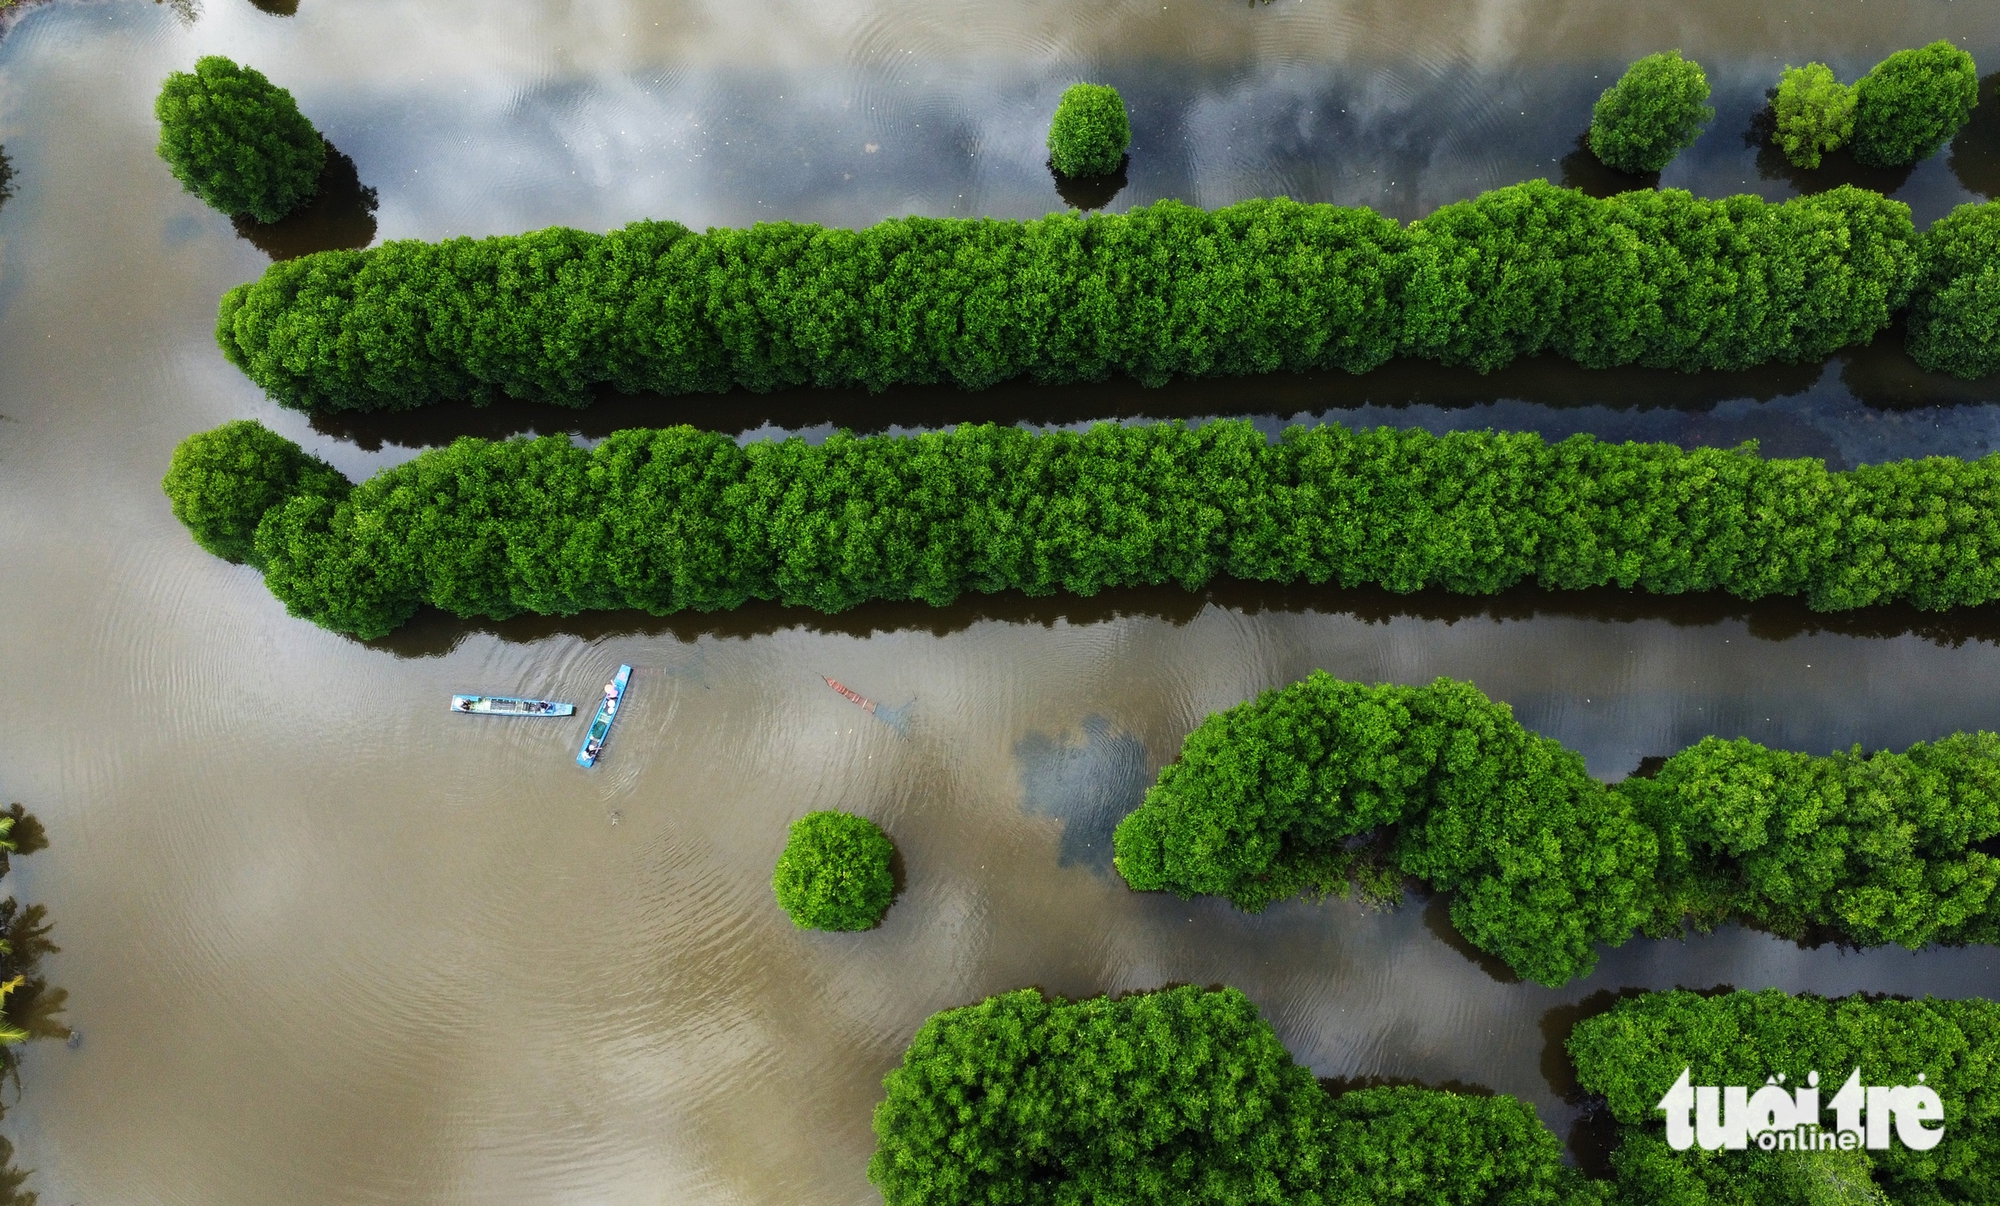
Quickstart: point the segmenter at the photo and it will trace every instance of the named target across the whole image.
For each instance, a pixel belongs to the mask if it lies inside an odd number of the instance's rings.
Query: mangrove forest
[[[1935,610],[2000,599],[2000,455],[1967,462],[1941,456],[1833,472],[1817,459],[1763,459],[1753,448],[1685,450],[1670,444],[1608,444],[1583,434],[1552,444],[1533,434],[1299,427],[1273,443],[1248,422],[1095,426],[1082,433],[971,425],[920,435],[750,442],[684,427],[622,431],[587,450],[560,436],[497,442],[465,437],[356,484],[255,422],[237,421],[182,441],[163,484],[177,515],[207,550],[254,565],[293,614],[366,639],[388,634],[426,604],[468,619],[612,609],[719,611],[766,599],[832,614],[871,600],[919,600],[942,607],[968,592],[1093,595],[1105,588],[1173,583],[1192,590],[1216,578],[1488,594],[1525,581],[1558,590],[1611,585],[1661,594],[1719,590],[1738,597],[1801,596],[1816,610],[1834,611],[1900,601]]]

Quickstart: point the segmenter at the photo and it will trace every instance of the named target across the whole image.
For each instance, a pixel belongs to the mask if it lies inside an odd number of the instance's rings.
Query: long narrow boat
[[[602,751],[603,745],[619,710],[632,670],[630,664],[621,664],[615,677],[606,687],[592,723],[576,759],[578,765],[587,768],[593,766]]]
[[[462,694],[452,695],[451,708],[452,712],[513,716],[551,717],[572,715],[576,711],[573,704],[555,701]]]

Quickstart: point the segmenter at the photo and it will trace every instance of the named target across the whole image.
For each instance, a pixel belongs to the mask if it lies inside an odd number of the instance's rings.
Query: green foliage
[[[2000,371],[2000,202],[1963,205],[1933,225],[1922,243],[1921,274],[1908,316],[1907,348],[1913,358],[1924,368],[1974,380]]]
[[[634,608],[655,614],[732,609],[756,598],[835,613],[871,600],[920,600],[942,607],[966,592],[1093,595],[1105,588],[1175,583],[1192,590],[1217,577],[1488,594],[1528,580],[1561,590],[1606,585],[1663,593],[1722,590],[1743,598],[1800,594],[1819,611],[1904,601],[1933,610],[2000,599],[2000,456],[1969,462],[1937,457],[1831,473],[1817,460],[1763,460],[1752,451],[1605,444],[1581,435],[1551,446],[1536,435],[1296,428],[1274,445],[1248,423],[1221,420],[1192,429],[1177,423],[1041,433],[976,424],[920,435],[752,443],[684,427],[620,431],[588,451],[561,437],[493,442],[467,438],[380,473],[348,493],[312,471],[256,524],[252,558],[293,613],[365,638],[385,634],[425,603],[469,619]],[[227,551],[271,489],[258,474],[189,473],[181,512]],[[191,438],[190,462],[204,464],[213,433]]]
[[[1991,1202],[2000,1187],[2000,1004],[1988,1001],[1831,999],[1769,990],[1706,996],[1684,991],[1645,994],[1578,1024],[1567,1044],[1582,1087],[1605,1098],[1624,1135],[1613,1160],[1626,1200],[1693,1206],[1767,1206],[1772,1203]],[[1782,1071],[1796,1085],[1812,1070],[1821,1073],[1822,1104],[1856,1066],[1868,1084],[1912,1084],[1920,1072],[1943,1101],[1947,1140],[1927,1153],[1892,1144],[1887,1150],[1845,1153],[1674,1152],[1665,1145],[1655,1104],[1686,1067],[1696,1084],[1753,1086]]]
[[[1481,1098],[1414,1088],[1371,1089],[1331,1097],[1290,1056],[1241,992],[1183,987],[1121,998],[1065,1002],[1026,989],[935,1015],[917,1032],[874,1115],[878,1146],[868,1172],[889,1206],[1035,1206],[1079,1203],[1250,1206],[1570,1206],[1598,1200],[1591,1186],[1560,1164],[1560,1147],[1526,1104],[1508,1097]]]
[[[1841,84],[1828,65],[1811,62],[1802,68],[1786,67],[1782,73],[1773,104],[1775,118],[1774,141],[1793,165],[1808,169],[1818,169],[1823,154],[1844,147],[1853,133],[1857,100],[1855,88]]]
[[[19,1045],[36,1038],[67,1038],[71,1032],[57,1020],[66,1001],[65,991],[50,987],[38,969],[42,959],[61,950],[49,937],[52,927],[41,904],[22,908],[13,897],[0,897],[0,1078],[12,1077],[18,1086],[22,1054]],[[0,874],[7,872],[10,856],[21,857],[47,847],[46,835],[39,821],[16,802],[0,813]],[[14,1165],[15,1149],[10,1141],[0,1137],[0,1206],[35,1206],[38,1194],[23,1188],[33,1172]]]
[[[1654,779],[1632,779],[1611,790],[1629,799],[1636,812],[1659,836],[1659,924],[1678,929],[1682,916],[1706,923],[1734,915],[1791,938],[1823,926],[1860,945],[1898,944],[1913,950],[1933,942],[2000,942],[2000,861],[1972,847],[2000,831],[2000,737],[1982,731],[1914,745],[1903,753],[1853,751],[1818,757],[1711,737],[1669,759]]]
[[[1604,1187],[1561,1165],[1562,1147],[1527,1103],[1507,1095],[1477,1096],[1410,1086],[1362,1089],[1325,1098],[1323,1110],[1328,1121],[1325,1201],[1345,1206],[1388,1204],[1435,1206],[1595,1206],[1608,1200]]]
[[[798,927],[841,932],[874,929],[890,906],[894,893],[891,841],[879,827],[865,818],[839,811],[826,810],[809,813],[791,823],[788,840],[773,874],[773,888],[778,902]]]
[[[154,108],[162,129],[158,151],[187,191],[230,216],[247,215],[267,224],[283,217],[315,194],[326,154],[324,140],[299,110],[291,94],[257,71],[218,56],[200,58],[193,73],[174,72],[167,78]]]
[[[1187,741],[1138,809],[1115,831],[1116,865],[1133,889],[1221,895],[1251,910],[1305,888],[1328,891],[1348,875],[1358,839],[1379,840],[1392,867],[1454,892],[1453,920],[1467,938],[1536,980],[1558,985],[1594,964],[1593,943],[1622,941],[1646,916],[1656,840],[1586,772],[1580,757],[1520,727],[1508,710],[1467,685],[1441,680],[1428,688],[1364,687],[1317,673],[1300,683],[1209,718]]]
[[[1758,1150],[1719,1152],[1672,1150],[1659,1134],[1627,1126],[1610,1160],[1620,1193],[1619,1202],[1633,1206],[1891,1206],[1892,1201],[1875,1181],[1875,1162],[1866,1150],[1764,1153]],[[1893,1201],[1937,1202],[1947,1200],[1921,1195]]]
[[[1119,92],[1110,86],[1080,83],[1065,89],[1053,117],[1047,139],[1051,165],[1063,176],[1098,176],[1115,172],[1122,163],[1131,139],[1127,111]]]
[[[1853,147],[1856,158],[1865,165],[1891,167],[1918,162],[1938,150],[1966,123],[1977,102],[1978,80],[1974,58],[1948,41],[1941,40],[1924,47],[1899,51],[1880,62],[1854,86],[1856,101]]]
[[[643,222],[604,236],[559,228],[485,240],[406,241],[285,260],[222,298],[216,335],[225,355],[282,404],[307,410],[402,409],[445,399],[531,398],[582,407],[599,386],[663,393],[948,383],[971,390],[1022,377],[1045,383],[1097,382],[1120,373],[1154,386],[1173,378],[1332,369],[1363,373],[1400,354],[1491,370],[1519,357],[1552,352],[1596,368],[1633,363],[1690,370],[1812,360],[1874,336],[1908,300],[1918,241],[1906,206],[1851,187],[1773,205],[1751,196],[1709,201],[1672,189],[1598,200],[1536,180],[1445,207],[1407,228],[1364,209],[1253,200],[1209,212],[1169,200],[1121,214],[1059,214],[1031,221],[899,218],[856,232],[782,222],[696,234],[674,223]]]
[[[1820,758],[1712,738],[1667,760],[1657,777],[1607,786],[1587,776],[1580,757],[1527,730],[1472,686],[1441,679],[1427,687],[1360,686],[1319,673],[1207,718],[1115,833],[1116,867],[1132,888],[1224,897],[1254,910],[1299,891],[1335,891],[1376,851],[1390,870],[1452,893],[1452,922],[1466,939],[1535,981],[1556,986],[1591,970],[1597,943],[1620,944],[1638,929],[1661,935],[1738,917],[1794,937],[1823,927],[1859,944],[2000,941],[2000,861],[1974,848],[2000,831],[2000,735],[1960,735],[1899,753],[1846,753]]]
[[[263,565],[254,548],[255,531],[268,509],[298,494],[338,497],[346,492],[346,481],[332,467],[254,421],[240,420],[186,438],[176,448],[163,485],[174,513],[204,550],[231,561]]]
[[[1592,151],[1606,165],[1623,172],[1638,174],[1659,172],[1697,138],[1716,112],[1706,104],[1711,90],[1700,66],[1674,50],[1637,59],[1613,86],[1605,90],[1595,104],[1588,139]]]
[[[2000,1186],[2000,1005],[1986,1001],[1830,999],[1778,992],[1646,993],[1578,1024],[1567,1045],[1582,1088],[1605,1099],[1620,1131],[1612,1182],[1593,1182],[1561,1164],[1561,1146],[1524,1101],[1409,1086],[1328,1093],[1296,1064],[1240,991],[1187,987],[1068,1003],[1026,989],[932,1016],[915,1035],[874,1116],[878,1145],[868,1172],[889,1206],[1051,1206],[1075,1204],[1278,1206],[1865,1206],[1991,1202]],[[1857,1066],[1868,1084],[1912,1083],[1920,1071],[1943,1100],[1947,1141],[1932,1150],[1673,1152],[1653,1105],[1686,1067],[1696,1084],[1755,1085],[1782,1071],[1794,1084],[1819,1071],[1823,1098]]]

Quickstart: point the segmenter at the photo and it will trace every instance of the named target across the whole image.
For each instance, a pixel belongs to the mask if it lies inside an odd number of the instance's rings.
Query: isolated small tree
[[[1828,65],[1811,62],[1802,68],[1785,67],[1772,104],[1775,118],[1773,140],[1793,166],[1808,169],[1819,168],[1822,155],[1845,146],[1854,131],[1856,96],[1854,88],[1841,84]]]
[[[193,73],[174,72],[166,80],[154,108],[162,129],[158,151],[185,188],[213,207],[232,216],[248,215],[260,222],[276,222],[314,195],[326,155],[325,141],[299,110],[292,96],[257,71],[218,56],[200,58]]]
[[[1928,157],[1946,143],[1966,123],[1977,102],[1978,78],[1972,55],[1942,39],[1924,47],[1896,52],[1879,63],[1855,85],[1856,107],[1853,147],[1857,160],[1874,167],[1894,167],[1914,163]]]
[[[1633,175],[1660,171],[1682,150],[1694,142],[1716,111],[1706,103],[1711,91],[1701,67],[1674,50],[1638,59],[1596,102],[1588,138],[1591,149],[1605,165]]]
[[[325,462],[305,452],[298,445],[251,420],[239,420],[185,438],[175,449],[163,486],[175,514],[204,550],[234,562],[257,562],[252,539],[268,508],[305,492],[337,497],[346,491],[346,479]]]
[[[1075,177],[1104,175],[1117,171],[1130,144],[1130,128],[1125,104],[1115,87],[1082,83],[1066,88],[1054,115],[1047,139],[1051,165],[1061,175]]]
[[[848,813],[826,810],[808,813],[791,824],[788,841],[774,871],[773,886],[778,902],[798,927],[834,931],[864,931],[877,925],[893,900],[894,886],[891,863],[894,848],[886,834],[870,820]]]

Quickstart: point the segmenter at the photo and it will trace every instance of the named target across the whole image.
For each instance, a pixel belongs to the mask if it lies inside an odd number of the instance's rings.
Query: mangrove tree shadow
[[[1070,177],[1064,175],[1055,169],[1052,162],[1046,165],[1053,179],[1057,193],[1066,204],[1079,211],[1089,211],[1105,208],[1129,184],[1128,173],[1130,155],[1125,155],[1115,171],[1100,175]]]
[[[1863,165],[1845,148],[1823,154],[1819,168],[1806,169],[1792,164],[1775,142],[1776,119],[1772,103],[1776,90],[1769,89],[1766,105],[1753,116],[1742,137],[1745,147],[1756,150],[1755,165],[1761,179],[1782,180],[1803,196],[1822,193],[1843,185],[1852,185],[1889,195],[1903,187],[1914,170],[1914,165],[1892,168],[1876,168]]]
[[[326,159],[314,198],[276,223],[264,224],[242,215],[232,220],[237,233],[276,262],[320,251],[366,247],[373,242],[377,231],[375,213],[379,203],[377,191],[361,183],[355,162],[328,142]]]
[[[1222,580],[1194,592],[1171,586],[1115,588],[1086,599],[1062,595],[1031,598],[1017,591],[966,596],[943,608],[909,601],[870,603],[836,615],[760,601],[726,612],[654,616],[637,610],[588,612],[572,616],[520,616],[505,620],[462,619],[428,607],[387,636],[358,644],[403,658],[443,657],[474,633],[521,645],[564,636],[595,642],[614,638],[668,636],[688,645],[701,638],[742,639],[796,631],[863,638],[883,633],[925,633],[942,638],[988,621],[1053,628],[1058,622],[1078,626],[1145,617],[1183,628],[1211,607],[1251,616],[1267,613],[1346,615],[1370,624],[1410,619],[1454,624],[1463,621],[1531,621],[1545,617],[1616,623],[1663,622],[1681,629],[1743,622],[1752,638],[1776,642],[1814,634],[1892,640],[1911,636],[1951,649],[1976,641],[2000,647],[2000,603],[1928,613],[1902,604],[1829,613],[1812,612],[1800,599],[1743,600],[1717,592],[1661,596],[1610,587],[1549,591],[1528,583],[1488,596],[1455,595],[1436,589],[1400,595],[1377,587],[1290,586]]]
[[[1149,761],[1144,743],[1132,735],[1114,733],[1107,717],[1091,716],[1083,722],[1084,741],[1079,747],[1060,737],[1036,732],[1027,734],[1014,748],[1027,812],[1054,817],[1063,821],[1058,856],[1060,866],[1082,865],[1106,874],[1112,869],[1113,833],[1120,820],[1140,806],[1149,782]]]
[[[1565,1140],[1565,1147],[1578,1168],[1586,1175],[1597,1180],[1610,1180],[1616,1175],[1611,1156],[1622,1143],[1624,1132],[1607,1106],[1592,1105],[1581,1112],[1571,1125]]]
[[[1978,101],[1967,124],[1960,130],[1949,145],[1947,165],[1965,189],[1987,200],[2000,197],[2000,72],[1983,77],[1979,82]]]
[[[1421,917],[1425,927],[1435,938],[1480,968],[1488,977],[1501,984],[1518,984],[1522,978],[1501,958],[1475,946],[1457,930],[1450,917],[1451,893],[1418,889],[1419,897],[1427,900]]]
[[[1660,172],[1629,174],[1604,164],[1590,148],[1587,131],[1578,136],[1572,150],[1559,161],[1561,187],[1578,189],[1593,197],[1608,198],[1625,192],[1656,189],[1659,184]]]
[[[1545,1012],[1538,1024],[1544,1044],[1539,1063],[1539,1069],[1546,1084],[1555,1095],[1569,1105],[1589,1105],[1589,1099],[1580,1086],[1566,1044],[1578,1024],[1608,1012],[1622,1001],[1643,996],[1651,990],[1640,987],[1599,990],[1575,1002],[1555,1006]]]
[[[1823,374],[1824,362],[1767,365],[1740,371],[1683,372],[1639,367],[1588,369],[1554,356],[1537,356],[1488,373],[1403,358],[1362,376],[1336,371],[1177,380],[1152,388],[1122,376],[1090,384],[1044,385],[1021,379],[971,393],[949,385],[907,385],[872,394],[860,389],[806,389],[669,396],[600,390],[584,409],[507,399],[484,405],[444,403],[402,411],[314,412],[307,417],[314,431],[374,452],[387,445],[418,448],[445,446],[464,434],[497,440],[531,432],[599,439],[626,428],[686,425],[733,434],[775,429],[776,434],[833,426],[864,434],[896,429],[937,429],[970,422],[1055,426],[1100,421],[1198,419],[1221,416],[1315,417],[1363,407],[1469,409],[1508,399],[1556,409],[1603,407],[1623,413],[1656,410],[1702,413],[1729,402],[1771,400],[1811,390]]]
[[[1944,373],[1924,369],[1911,358],[1905,347],[1906,330],[1900,318],[1867,344],[1839,352],[1841,385],[1867,406],[1881,410],[1898,411],[1943,406],[1989,405],[2000,401],[2000,374],[1969,381]]]

